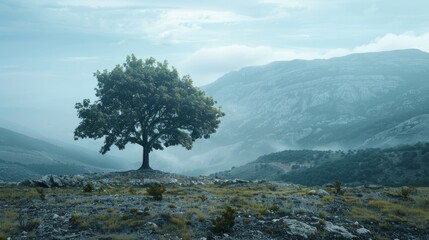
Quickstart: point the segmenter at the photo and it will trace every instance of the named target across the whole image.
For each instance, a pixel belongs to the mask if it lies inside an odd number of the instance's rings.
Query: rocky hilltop
[[[429,193],[428,188],[392,188],[381,186],[368,186],[344,187],[338,182],[321,187],[307,187],[299,185],[260,181],[228,180],[209,177],[189,177],[150,170],[112,173],[59,176],[49,175],[37,180],[22,181],[18,184],[0,183],[0,239],[184,239],[230,239],[250,240],[266,239],[427,239],[429,235],[429,203],[427,197]]]
[[[391,147],[401,144],[410,144],[428,141],[429,107],[429,53],[411,49],[384,52],[356,54],[324,60],[300,60],[276,62],[263,66],[250,67],[226,74],[215,82],[203,88],[210,95],[218,101],[226,115],[217,134],[208,141],[196,144],[191,156],[187,153],[183,153],[183,159],[206,159],[201,167],[217,171],[244,164],[262,155],[288,149],[343,149]]]

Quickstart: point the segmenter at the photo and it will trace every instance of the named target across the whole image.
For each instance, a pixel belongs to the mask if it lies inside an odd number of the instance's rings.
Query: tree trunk
[[[140,170],[151,169],[149,165],[149,156],[150,148],[148,147],[143,147],[143,161],[142,166],[138,169]]]

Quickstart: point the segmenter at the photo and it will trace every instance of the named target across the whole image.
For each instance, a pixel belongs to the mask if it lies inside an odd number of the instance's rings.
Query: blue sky
[[[78,122],[73,104],[85,98],[93,97],[96,81],[92,74],[97,70],[111,69],[117,64],[123,63],[127,55],[133,53],[142,59],[152,56],[160,60],[167,60],[183,75],[189,73],[197,86],[206,85],[226,73],[246,66],[263,64],[279,60],[327,58],[359,52],[368,52],[409,48],[417,48],[429,52],[429,1],[423,0],[406,1],[402,0],[383,1],[371,0],[310,0],[306,1],[288,0],[181,1],[93,0],[1,0],[0,8],[0,120],[27,127],[51,138],[72,141],[73,131]]]

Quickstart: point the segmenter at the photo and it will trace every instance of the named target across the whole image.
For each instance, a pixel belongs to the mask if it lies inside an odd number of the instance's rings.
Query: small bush
[[[150,185],[146,190],[148,194],[154,198],[154,200],[162,200],[163,196],[162,196],[166,189],[163,185]]]
[[[131,219],[131,216],[130,215],[125,213],[125,214],[122,215],[122,220],[126,220],[124,221]]]
[[[221,216],[215,218],[212,222],[213,225],[211,231],[216,234],[221,234],[230,231],[233,227],[235,223],[236,211],[236,210],[228,206]]]
[[[82,215],[80,214],[72,214],[70,218],[70,222],[72,226],[72,227],[79,228],[85,228],[86,226],[86,224]]]
[[[208,199],[207,196],[203,195],[198,196],[198,198],[202,201],[203,202],[204,202]]]
[[[83,192],[89,193],[90,192],[94,191],[94,187],[92,182],[88,182],[83,188]]]
[[[37,219],[32,219],[27,215],[23,214],[19,214],[18,216],[19,228],[26,231],[30,231],[38,227],[41,223],[41,221]]]
[[[136,195],[137,192],[135,188],[131,187],[128,189],[129,194],[134,195]]]
[[[268,208],[268,209],[273,212],[278,212],[280,209],[280,207],[276,205],[273,205]]]
[[[39,198],[43,201],[46,200],[46,195],[44,189],[40,188],[36,188],[37,193],[39,194]]]
[[[403,187],[403,189],[402,187],[400,193],[403,198],[408,198],[410,194],[414,192],[415,190],[412,188],[407,187]]]
[[[342,183],[340,182],[342,181],[336,180],[334,184],[335,192],[337,194],[342,194],[343,192],[342,188],[341,187]]]

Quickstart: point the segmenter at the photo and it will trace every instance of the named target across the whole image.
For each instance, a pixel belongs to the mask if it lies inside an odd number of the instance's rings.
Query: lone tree
[[[104,144],[99,151],[103,154],[109,151],[112,145],[116,145],[121,151],[128,143],[137,144],[143,147],[143,162],[140,169],[151,169],[149,165],[149,153],[153,150],[161,150],[172,145],[181,145],[189,150],[197,138],[209,138],[210,134],[215,133],[220,123],[220,118],[225,115],[220,109],[214,106],[216,102],[210,97],[206,96],[203,91],[193,86],[190,76],[180,78],[175,68],[170,69],[166,61],[158,62],[153,58],[149,58],[144,61],[132,55],[127,57],[126,61],[122,66],[118,65],[110,72],[106,70],[102,72],[98,71],[94,74],[98,81],[98,86],[95,90],[97,99],[93,104],[89,99],[84,99],[82,103],[77,103],[75,107],[81,121],[75,130],[74,135],[75,140],[82,138],[91,138],[95,139],[104,138]]]

